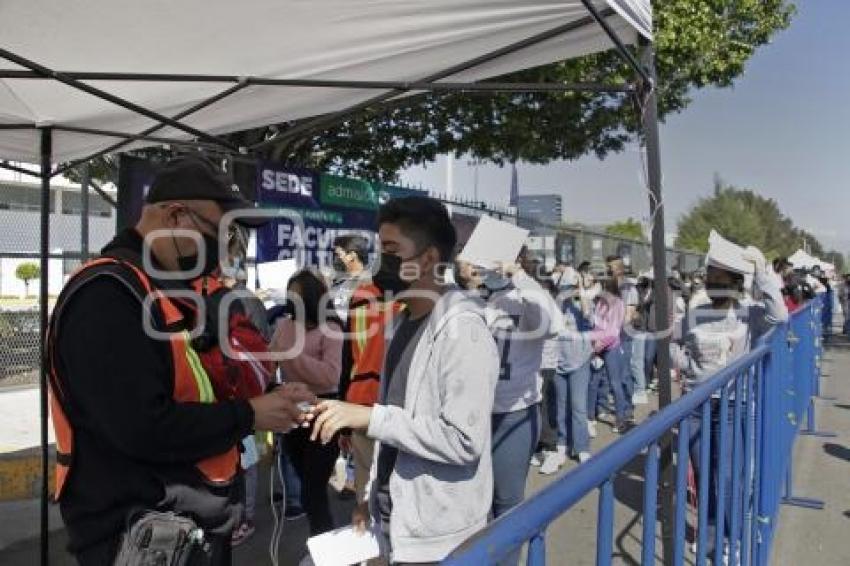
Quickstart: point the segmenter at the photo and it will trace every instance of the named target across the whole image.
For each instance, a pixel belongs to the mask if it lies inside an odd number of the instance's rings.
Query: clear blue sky
[[[775,36],[773,43],[759,49],[733,88],[704,90],[694,93],[692,104],[682,113],[668,118],[662,126],[662,162],[668,233],[675,230],[675,221],[701,197],[710,194],[715,171],[729,184],[752,189],[779,202],[779,207],[799,225],[814,233],[824,244],[850,253],[850,56],[850,36],[845,29],[850,17],[850,0],[796,0],[797,13],[789,29]],[[630,216],[643,219],[648,213],[648,200],[643,186],[640,159],[636,146],[627,151],[600,161],[591,156],[575,162],[559,162],[544,166],[518,165],[521,193],[559,193],[563,195],[566,219],[598,224]],[[511,169],[483,165],[479,170],[479,197],[507,204]],[[446,180],[445,160],[441,157],[437,163],[403,172],[403,181],[439,190]],[[456,160],[454,170],[455,193],[473,196],[473,173],[464,160]]]

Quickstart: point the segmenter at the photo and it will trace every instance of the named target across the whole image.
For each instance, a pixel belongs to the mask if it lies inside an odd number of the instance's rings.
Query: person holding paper
[[[493,489],[493,467],[490,454],[490,415],[498,372],[498,352],[487,327],[481,302],[456,287],[442,284],[442,269],[452,260],[457,236],[444,206],[435,200],[418,196],[390,200],[379,211],[379,232],[382,250],[381,267],[386,282],[401,290],[397,299],[405,304],[405,311],[395,319],[383,369],[379,401],[371,407],[337,401],[323,401],[315,407],[312,438],[327,444],[341,428],[365,431],[378,445],[368,490],[369,504],[356,507],[353,523],[364,528],[370,515],[390,546],[393,564],[438,562],[487,524]]]
[[[681,371],[685,393],[719,370],[746,353],[752,345],[772,327],[787,321],[788,313],[775,278],[767,271],[764,256],[753,246],[743,249],[724,240],[717,243],[719,235],[714,234],[707,258],[706,285],[711,302],[692,311],[682,346],[671,344],[671,355],[673,366]],[[729,536],[732,486],[733,474],[741,472],[732,470],[732,449],[734,436],[742,442],[743,430],[734,428],[734,404],[743,401],[730,392],[727,416],[730,439],[726,444],[726,453],[722,454],[712,448],[708,471],[701,469],[700,462],[702,417],[699,409],[690,418],[690,458],[699,484],[700,473],[709,473],[709,523],[714,529],[718,521],[716,503],[721,481],[724,487],[726,512],[724,535]],[[712,447],[719,445],[721,425],[720,392],[711,400],[710,441]],[[743,299],[745,275],[752,275],[754,286],[753,295],[761,299],[757,301]],[[723,478],[717,477],[718,462],[721,458],[728,463]],[[714,536],[709,536],[710,545],[715,541]]]
[[[545,341],[556,338],[563,326],[561,313],[550,294],[527,273],[535,268],[527,249],[522,248],[517,259],[519,263],[511,264],[499,269],[484,269],[483,281],[489,293],[486,312],[489,327],[499,348],[500,367],[492,418],[494,480],[493,515],[497,519],[523,500],[528,470],[537,445],[541,429],[540,404],[542,400],[542,376],[540,371]],[[518,563],[519,556],[517,552],[506,560],[505,564]]]

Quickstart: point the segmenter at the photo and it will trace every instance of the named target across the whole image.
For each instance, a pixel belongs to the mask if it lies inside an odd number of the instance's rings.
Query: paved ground
[[[795,453],[797,494],[827,499],[826,510],[818,511],[786,507],[782,511],[773,562],[777,566],[850,566],[850,433],[850,381],[847,377],[850,366],[850,343],[841,343],[827,351],[822,394],[836,396],[834,401],[818,401],[818,427],[838,432],[838,438],[824,439],[803,436],[796,442]],[[546,545],[549,563],[558,566],[582,566],[595,564],[595,524],[597,500],[594,492],[550,527]],[[638,510],[642,494],[641,461],[636,461],[615,479],[615,565],[634,565],[640,563],[641,514]],[[38,555],[37,527],[38,523],[37,503],[27,502],[0,503],[0,564],[11,566],[36,564]],[[235,564],[269,564],[268,551],[272,522],[268,499],[268,472],[264,471],[260,480],[259,528],[256,536],[235,552]],[[306,523],[302,520],[286,523],[280,547],[280,562],[282,566],[296,565],[305,551]],[[58,515],[53,508],[51,516],[51,565],[73,564],[63,550],[66,540]],[[560,476],[543,477],[532,468],[527,490],[534,493]],[[594,441],[594,449],[598,450],[615,439],[608,426],[600,426],[600,437]],[[350,512],[350,504],[334,499],[334,511],[339,522],[345,521]],[[650,405],[642,408],[638,415],[643,417],[654,408]],[[691,563],[693,556],[688,554],[686,562]]]
[[[822,511],[785,506],[781,510],[777,540],[771,560],[774,566],[850,566],[850,342],[841,338],[826,351],[821,395],[835,399],[816,401],[817,429],[824,431],[831,431],[837,434],[836,438],[798,437],[794,453],[795,473],[795,495],[825,500],[825,507]]]

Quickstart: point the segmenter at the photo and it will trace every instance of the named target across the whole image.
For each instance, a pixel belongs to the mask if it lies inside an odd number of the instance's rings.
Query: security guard
[[[47,359],[50,371],[51,406],[57,441],[56,495],[69,536],[69,550],[83,566],[113,564],[124,534],[138,516],[150,511],[175,512],[194,521],[203,536],[203,564],[230,564],[230,535],[241,510],[232,486],[238,463],[237,443],[254,429],[284,432],[301,420],[300,402],[314,402],[311,393],[297,387],[282,388],[250,400],[217,400],[188,334],[195,326],[196,309],[187,281],[218,267],[219,223],[226,212],[252,206],[211,162],[193,156],[169,162],[155,177],[137,226],[115,236],[98,258],[82,267],[66,284],[53,311],[48,332]]]

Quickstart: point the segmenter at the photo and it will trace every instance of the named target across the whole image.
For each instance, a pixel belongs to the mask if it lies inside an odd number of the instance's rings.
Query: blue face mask
[[[501,273],[495,270],[480,270],[479,272],[482,278],[482,282],[487,289],[491,291],[496,291],[506,288],[510,283],[510,278],[506,277]]]

